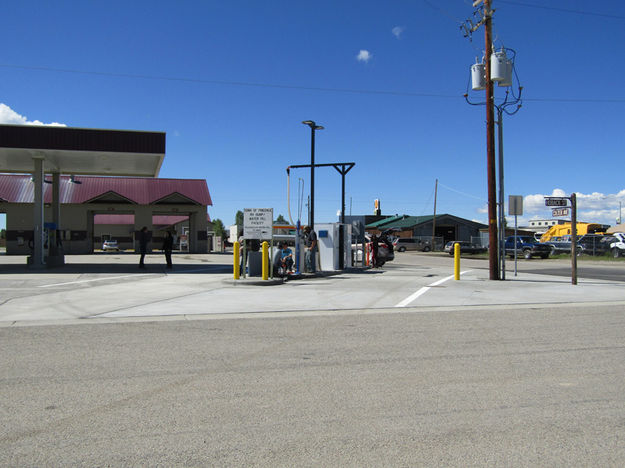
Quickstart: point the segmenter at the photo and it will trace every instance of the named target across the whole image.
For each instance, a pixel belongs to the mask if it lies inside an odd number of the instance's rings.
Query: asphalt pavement
[[[147,270],[138,270],[134,255],[115,254],[68,258],[67,269],[32,271],[20,264],[19,258],[0,257],[0,394],[0,466],[557,466],[625,466],[625,344],[625,296],[621,281],[584,278],[575,287],[567,277],[548,274],[549,269],[566,269],[566,262],[521,261],[517,278],[510,271],[505,282],[488,280],[487,260],[463,257],[461,280],[453,280],[453,264],[449,256],[405,253],[381,270],[354,270],[334,275],[309,276],[264,288],[251,283],[232,284],[230,255],[174,256],[174,271],[166,271],[162,255],[149,255]]]

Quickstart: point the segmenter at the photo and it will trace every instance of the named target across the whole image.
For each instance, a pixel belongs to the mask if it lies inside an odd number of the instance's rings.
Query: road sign
[[[556,217],[561,216],[569,216],[569,208],[567,207],[565,208],[552,208],[552,216]]]
[[[244,208],[244,222],[243,226],[244,232],[244,238],[249,239],[269,240],[272,238],[273,208]]]
[[[515,195],[509,195],[509,205],[508,214],[512,216],[512,215],[516,215],[523,216],[523,196]]]
[[[568,199],[564,197],[545,197],[545,206],[557,206],[566,207],[568,204]]]

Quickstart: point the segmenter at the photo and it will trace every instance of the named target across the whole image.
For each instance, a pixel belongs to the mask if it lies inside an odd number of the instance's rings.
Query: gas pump
[[[351,225],[343,225],[339,223],[328,223],[322,224],[316,224],[321,270],[328,271],[337,270],[351,266],[351,248],[352,236]],[[341,229],[343,229],[343,234],[341,237]],[[341,246],[341,239],[343,244]]]
[[[44,226],[42,240],[43,244],[42,255],[42,264],[46,265],[49,254],[51,242],[50,243],[51,231],[56,231],[56,225],[53,223],[45,223]],[[35,240],[31,238],[28,240],[28,244],[30,251],[30,255],[27,261],[31,265],[33,262],[33,258],[35,251]]]

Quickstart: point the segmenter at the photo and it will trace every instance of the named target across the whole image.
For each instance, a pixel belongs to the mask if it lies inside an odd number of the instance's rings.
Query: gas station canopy
[[[43,160],[43,173],[56,173],[74,175],[137,176],[146,177],[157,177],[165,155],[165,133],[156,132],[88,129],[65,127],[13,125],[0,125],[0,172],[11,173],[32,173],[34,169],[33,159]]]
[[[31,173],[34,186],[33,245],[33,253],[29,258],[29,264],[35,268],[60,265],[64,264],[64,254],[56,236],[60,220],[60,205],[59,192],[61,175],[87,175],[157,177],[165,155],[165,133],[112,130],[84,129],[54,126],[0,125],[0,172],[23,173]],[[47,257],[44,254],[44,219],[43,186],[46,173],[51,173],[53,177],[52,183],[53,193],[52,207],[54,228],[49,239],[50,248]]]

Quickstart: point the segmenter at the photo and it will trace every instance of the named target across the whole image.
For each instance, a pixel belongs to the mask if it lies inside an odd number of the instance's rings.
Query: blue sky
[[[470,66],[485,47],[483,29],[464,39],[459,24],[473,15],[472,0],[319,1],[312,3],[285,1],[245,1],[9,2],[3,9],[0,97],[0,123],[55,122],[77,127],[167,131],[167,153],[160,177],[206,179],[214,202],[208,213],[230,225],[237,210],[249,207],[270,207],[287,217],[286,166],[310,163],[310,130],[300,122],[310,118],[326,128],[316,134],[316,163],[356,162],[346,179],[347,213],[372,214],[374,199],[380,199],[383,214],[432,214],[435,179],[439,180],[437,210],[482,222],[487,220],[485,108],[467,105],[462,95],[466,92]],[[505,193],[525,196],[525,215],[521,220],[552,217],[543,204],[543,195],[578,193],[580,220],[614,224],[625,195],[621,161],[624,155],[623,111],[625,107],[623,45],[625,41],[625,2],[609,0],[595,4],[580,0],[493,0],[495,46],[516,49],[516,69],[523,87],[523,108],[514,116],[504,117]],[[315,221],[334,221],[340,206],[340,175],[332,168],[316,170]],[[297,179],[302,178],[307,196],[310,187],[309,170],[293,170],[291,184],[291,213],[297,217]],[[483,100],[483,92],[469,92],[474,101]]]

